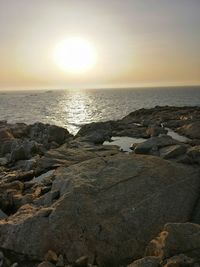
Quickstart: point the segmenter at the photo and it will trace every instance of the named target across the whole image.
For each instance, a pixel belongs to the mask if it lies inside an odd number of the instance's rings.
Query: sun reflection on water
[[[81,125],[91,122],[93,114],[93,112],[88,108],[92,105],[92,100],[89,96],[89,95],[82,91],[74,91],[72,92],[67,92],[63,97],[59,104],[60,105],[60,109],[62,109],[61,113],[63,113],[68,124],[68,130],[71,132],[77,132]]]

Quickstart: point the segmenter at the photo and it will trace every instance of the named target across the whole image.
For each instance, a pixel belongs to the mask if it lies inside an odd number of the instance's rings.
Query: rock
[[[51,142],[55,142],[60,145],[64,143],[70,136],[69,132],[68,131],[68,130],[58,126],[52,125],[51,124],[48,128],[48,141]]]
[[[195,163],[200,164],[200,145],[196,146],[195,146],[189,149],[188,148],[187,155],[189,157],[190,161],[190,163]]]
[[[167,260],[166,264],[164,264],[164,267],[177,267],[181,266],[186,267],[194,267],[195,265],[195,260],[191,258],[184,255],[185,254],[179,254],[181,255],[177,255],[172,257],[168,259]],[[197,263],[196,267],[199,267],[200,265],[198,264]]]
[[[10,157],[10,161],[13,162],[20,160],[24,160],[27,159],[27,155],[25,150],[23,146],[18,146],[20,147],[17,147],[13,150],[12,151]]]
[[[59,267],[64,267],[65,266],[64,261],[64,259],[62,255],[59,255],[58,259],[57,260],[56,266]]]
[[[142,256],[144,250],[149,241],[158,233],[167,222],[184,222],[190,220],[191,214],[199,194],[200,181],[198,171],[189,166],[185,167],[176,163],[164,160],[160,158],[136,154],[128,155],[120,153],[113,156],[92,159],[66,167],[61,167],[56,170],[51,191],[60,191],[60,198],[51,204],[52,212],[46,216],[40,212],[41,207],[28,206],[18,210],[15,214],[9,217],[7,222],[0,221],[0,246],[28,255],[33,255],[37,258],[41,258],[48,249],[64,254],[69,262],[73,262],[82,255],[87,255],[91,263],[95,260],[99,266],[116,266],[130,262],[130,258],[136,259]],[[25,242],[27,236],[29,236],[29,242]]]
[[[30,125],[28,127],[28,134],[29,138],[30,138],[41,144],[45,144],[43,145],[47,148],[49,148],[51,147],[50,143],[53,142],[61,145],[71,137],[73,137],[69,134],[68,130],[58,126],[46,124],[38,123],[34,123],[36,124]]]
[[[0,142],[2,143],[6,141],[8,141],[14,139],[14,137],[11,132],[10,132],[8,128],[0,128]]]
[[[0,251],[0,267],[3,267],[4,259],[4,255],[2,251]]]
[[[5,219],[8,217],[0,208],[0,220]]]
[[[160,152],[160,156],[165,159],[176,158],[176,157],[181,156],[185,153],[187,149],[186,146],[180,145],[171,145],[173,146],[168,146],[160,149],[159,152]]]
[[[88,257],[87,256],[83,256],[81,257],[75,261],[75,264],[74,262],[73,267],[87,267],[88,265]]]
[[[60,192],[59,190],[55,190],[53,191],[52,191],[45,195],[44,200],[44,205],[47,206],[51,205],[55,199],[56,201],[60,196]]]
[[[9,183],[1,183],[0,185],[1,189],[6,189],[4,190],[10,189],[14,189],[20,191],[22,191],[24,187],[24,184],[21,182],[17,180]]]
[[[200,225],[191,223],[169,223],[165,225],[163,230],[157,238],[152,240],[147,247],[146,251],[146,255],[155,256],[159,257],[163,259],[169,258],[182,253],[188,257],[200,259]]]
[[[55,267],[55,265],[50,262],[46,261],[44,261],[37,266],[39,267]]]
[[[184,125],[178,129],[178,132],[192,139],[200,139],[200,121],[197,121],[187,124]]]
[[[161,134],[166,134],[168,131],[164,128],[159,126],[151,125],[153,126],[149,126],[146,131],[147,135],[150,137],[155,137],[160,135]]]
[[[158,257],[152,256],[148,256],[146,257],[145,257],[141,259],[135,261],[126,267],[159,267],[160,265],[160,259]]]
[[[6,157],[2,157],[1,159],[0,157],[0,166],[4,166],[9,162],[7,158]]]
[[[149,138],[148,140],[142,143],[137,144],[135,147],[134,152],[137,154],[146,154],[159,155],[158,149],[168,146],[174,145],[178,143],[179,142],[175,140],[171,137],[167,135],[161,135],[163,136]]]
[[[87,124],[81,127],[81,128],[77,134],[76,137],[82,138],[82,140],[96,144],[103,144],[103,142],[107,140],[108,142],[112,136],[112,127],[110,122],[96,122],[98,123],[93,123]]]
[[[45,258],[45,261],[50,261],[48,262],[56,263],[58,259],[57,255],[54,251],[50,250],[45,254],[44,260]]]

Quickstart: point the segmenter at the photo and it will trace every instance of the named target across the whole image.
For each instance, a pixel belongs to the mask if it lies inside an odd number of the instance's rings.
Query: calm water
[[[174,105],[178,106],[189,105],[200,105],[200,87],[182,87],[177,88],[147,88],[131,89],[87,90],[66,90],[44,91],[0,92],[0,120],[7,120],[10,122],[18,122],[33,123],[37,121],[54,124],[65,127],[72,133],[76,133],[81,125],[95,121],[104,121],[112,119],[118,119],[137,109],[144,107],[146,108],[155,106],[156,105]]]

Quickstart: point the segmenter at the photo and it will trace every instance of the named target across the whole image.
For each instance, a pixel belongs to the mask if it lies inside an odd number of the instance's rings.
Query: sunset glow
[[[86,40],[79,38],[71,38],[62,42],[57,45],[55,50],[54,57],[55,61],[59,67],[65,71],[75,73],[84,72],[90,69],[95,65],[96,61],[96,52],[94,48],[91,43],[90,43]]]

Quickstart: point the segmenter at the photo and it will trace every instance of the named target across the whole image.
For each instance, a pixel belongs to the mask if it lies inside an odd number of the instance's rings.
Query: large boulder
[[[158,233],[167,222],[184,222],[190,220],[191,212],[198,198],[200,182],[197,171],[189,167],[184,167],[157,157],[141,155],[125,155],[121,153],[113,156],[92,159],[67,167],[60,167],[55,171],[53,184],[50,192],[46,193],[46,196],[58,192],[51,207],[29,205],[20,208],[18,212],[4,221],[0,221],[0,246],[14,251],[33,256],[38,259],[42,259],[46,252],[51,249],[58,254],[65,254],[68,260],[72,262],[82,255],[88,255],[90,263],[94,261],[100,266],[119,266],[123,263],[129,263],[131,258],[136,259],[142,256],[147,243]]]
[[[96,144],[103,144],[104,141],[109,140],[112,136],[112,127],[111,122],[96,122],[98,123],[93,123],[87,124],[83,126],[82,127],[77,134],[76,137],[78,137],[85,141],[90,142]]]
[[[60,145],[62,144],[70,138],[71,136],[68,131],[67,129],[63,128],[58,126],[40,123],[39,122],[31,125],[28,125],[28,136],[33,140],[34,140],[39,143],[43,144],[48,147],[49,143],[54,142],[58,143]]]

